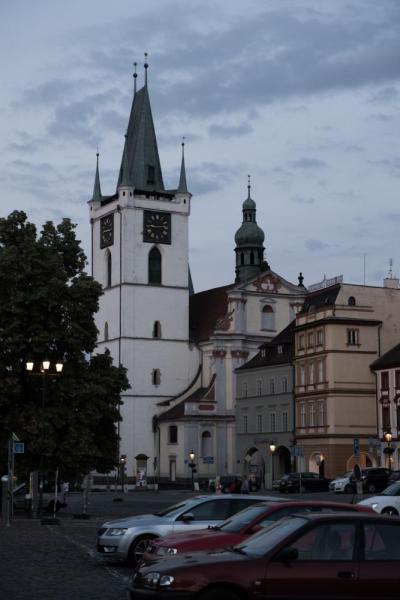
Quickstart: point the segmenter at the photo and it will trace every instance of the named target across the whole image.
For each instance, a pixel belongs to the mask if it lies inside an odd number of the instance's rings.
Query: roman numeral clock
[[[143,242],[156,242],[160,243],[171,244],[171,214],[166,212],[144,211],[143,238]]]
[[[100,222],[100,248],[104,248],[113,245],[114,241],[114,214],[110,214],[103,217]]]

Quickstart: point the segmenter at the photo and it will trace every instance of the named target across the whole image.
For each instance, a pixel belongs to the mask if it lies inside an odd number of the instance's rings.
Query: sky
[[[301,270],[308,285],[342,274],[346,282],[381,286],[393,258],[393,275],[400,276],[399,234],[400,218],[400,0],[388,0],[116,0],[16,0],[9,2],[0,2],[0,47],[2,83],[0,90],[0,217],[22,209],[39,228],[47,220],[58,222],[65,216],[77,224],[77,234],[89,258],[90,233],[87,203],[92,194],[97,146],[99,150],[102,193],[111,195],[115,191],[133,91],[133,61],[138,61],[138,87],[143,84],[144,51],[149,53],[149,89],[165,186],[177,188],[182,136],[186,139],[185,153],[188,186],[193,195],[190,222],[190,265],[196,292],[234,281],[234,235],[242,221],[242,203],[247,195],[247,175],[251,175],[251,194],[257,205],[257,222],[265,233],[266,258],[274,271],[295,284]]]

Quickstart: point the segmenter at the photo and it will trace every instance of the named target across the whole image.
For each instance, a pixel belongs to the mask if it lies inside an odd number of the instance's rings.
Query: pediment
[[[250,292],[264,294],[287,294],[287,293],[291,294],[296,293],[302,296],[305,292],[305,289],[291,283],[287,281],[276,273],[270,270],[269,270],[262,273],[246,283],[241,289]]]

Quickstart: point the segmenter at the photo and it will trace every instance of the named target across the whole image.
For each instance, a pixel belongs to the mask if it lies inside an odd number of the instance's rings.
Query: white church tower
[[[108,348],[116,363],[127,367],[130,387],[122,397],[120,432],[120,455],[126,455],[126,475],[136,477],[139,484],[156,475],[158,451],[153,426],[154,418],[160,410],[157,404],[182,392],[192,381],[199,367],[199,352],[189,341],[189,307],[190,277],[188,261],[188,219],[190,212],[191,194],[187,191],[183,145],[180,181],[177,189],[166,190],[164,186],[147,85],[147,61],[145,62],[145,86],[136,92],[136,72],[134,76],[135,88],[116,191],[112,196],[103,196],[101,192],[98,159],[93,196],[89,203],[92,232],[92,266],[94,278],[102,284],[104,290],[96,320],[99,333],[98,346],[101,351]]]

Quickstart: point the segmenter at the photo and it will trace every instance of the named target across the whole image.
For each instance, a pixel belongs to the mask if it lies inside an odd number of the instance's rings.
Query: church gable
[[[298,294],[304,296],[305,288],[301,286],[292,284],[276,273],[271,270],[267,270],[261,274],[246,283],[245,286],[238,286],[235,288],[245,292],[266,294]]]

